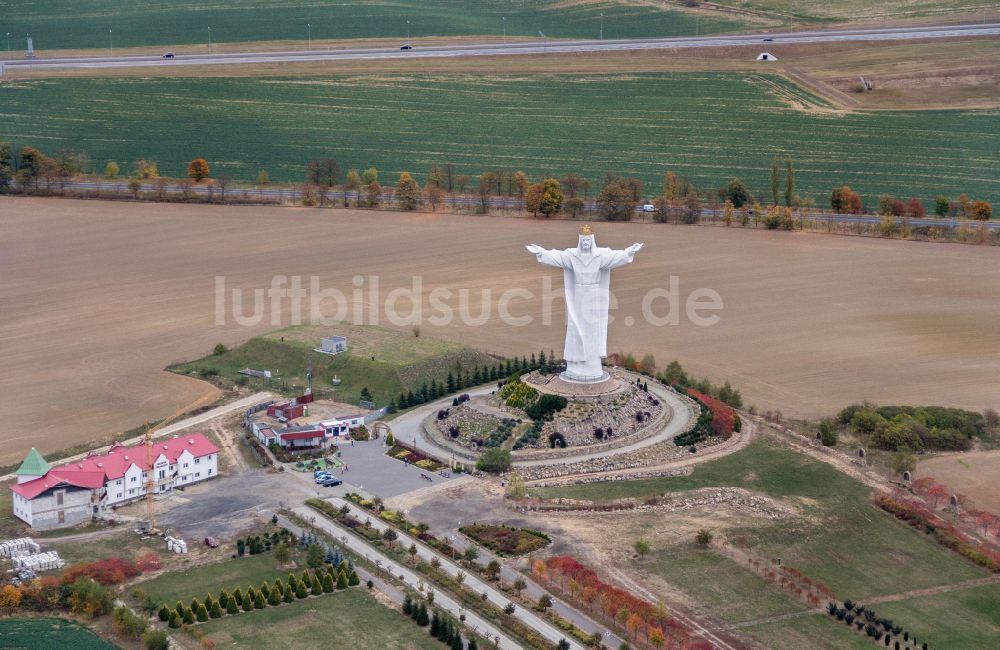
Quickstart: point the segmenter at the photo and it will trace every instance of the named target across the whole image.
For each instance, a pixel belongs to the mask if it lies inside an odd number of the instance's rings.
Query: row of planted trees
[[[357,572],[344,561],[338,567],[331,564],[313,571],[303,571],[301,575],[290,573],[285,581],[277,578],[270,584],[264,580],[259,587],[250,586],[244,591],[238,587],[231,593],[222,589],[216,599],[210,592],[202,602],[195,598],[188,604],[178,601],[172,608],[164,604],[159,610],[158,617],[172,628],[176,628],[240,613],[279,606],[284,603],[290,603],[313,596],[319,596],[358,585],[360,581]]]
[[[457,173],[454,164],[433,165],[426,175],[423,188],[411,172],[401,172],[392,192],[394,204],[402,210],[414,210],[424,205],[436,211],[450,195],[471,196],[478,212],[486,213],[494,206],[494,198],[504,199],[499,207],[511,207],[547,217],[563,212],[574,218],[588,211],[588,197],[592,181],[574,173],[532,181],[524,171],[500,168],[482,173],[477,177]],[[814,199],[797,194],[794,162],[792,158],[772,160],[770,198],[764,190],[754,194],[740,178],[734,178],[722,187],[706,191],[672,170],[665,173],[659,193],[651,199],[654,221],[665,222],[697,223],[707,202],[714,214],[721,213],[724,222],[789,229],[794,227],[793,211],[811,210],[817,206]],[[52,157],[28,145],[15,152],[9,143],[0,142],[0,194],[11,190],[14,180],[19,188],[38,191],[43,180],[47,189],[63,188],[68,180],[90,168],[88,155],[62,148]],[[377,168],[343,170],[336,158],[320,158],[307,162],[301,201],[307,205],[328,205],[332,191],[342,189],[344,204],[378,208],[385,200]],[[603,176],[595,194],[594,206],[597,216],[610,220],[630,220],[651,194],[639,178],[609,173]],[[992,219],[992,204],[960,195],[956,201],[940,195],[933,200],[933,211],[936,216],[981,220]],[[907,202],[888,193],[878,196],[876,215],[921,218],[927,214],[923,201],[912,196]],[[832,188],[829,207],[836,214],[864,214],[865,206],[859,194],[846,185]],[[130,191],[137,197],[143,181],[159,179],[156,160],[140,159],[134,162],[129,181]],[[211,180],[211,169],[206,159],[199,157],[187,163],[187,176],[195,183]],[[106,162],[103,177],[114,180],[123,173],[117,161]],[[209,184],[218,189],[223,200],[231,179],[223,174]],[[271,184],[268,171],[260,170],[255,181],[258,188]]]

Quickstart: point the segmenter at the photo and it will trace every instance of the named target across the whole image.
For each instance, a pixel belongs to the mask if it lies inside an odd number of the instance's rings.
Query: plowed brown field
[[[225,276],[228,288],[267,289],[274,274],[319,276],[322,287],[338,287],[350,298],[354,275],[379,275],[382,296],[422,275],[426,314],[420,335],[457,341],[492,352],[518,353],[561,348],[564,335],[561,300],[555,300],[552,325],[540,325],[542,276],[561,286],[560,274],[538,264],[522,247],[528,242],[559,248],[574,244],[579,224],[525,219],[285,208],[197,206],[0,197],[0,404],[3,414],[1,464],[16,462],[31,445],[45,453],[161,417],[205,394],[207,385],[161,371],[171,362],[205,355],[219,340],[229,345],[290,323],[286,299],[279,322],[241,328],[230,315],[225,326],[215,325],[215,277]],[[937,403],[971,408],[1000,407],[996,383],[1000,369],[1000,249],[720,228],[601,223],[595,226],[599,244],[619,248],[638,240],[647,243],[633,265],[613,272],[612,288],[621,304],[610,330],[609,349],[653,353],[661,365],[676,357],[692,372],[739,385],[747,403],[801,417],[828,413],[854,400],[869,399],[884,403]],[[679,276],[681,304],[695,287],[714,288],[725,301],[718,326],[698,328],[682,317],[679,326],[654,327],[641,319],[640,302],[647,288],[667,287],[670,273]],[[448,304],[458,306],[458,289],[471,289],[471,315],[479,314],[480,289],[492,290],[492,312],[486,325],[433,326],[427,293],[438,286],[455,292]],[[533,314],[537,321],[526,327],[505,326],[496,316],[499,293],[513,286],[533,291],[534,299],[515,298],[509,309],[515,315]]]

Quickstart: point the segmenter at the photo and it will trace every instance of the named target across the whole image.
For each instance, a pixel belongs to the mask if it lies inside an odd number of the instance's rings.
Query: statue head
[[[596,246],[595,237],[588,223],[581,229],[578,242],[578,251],[585,254],[590,254]]]

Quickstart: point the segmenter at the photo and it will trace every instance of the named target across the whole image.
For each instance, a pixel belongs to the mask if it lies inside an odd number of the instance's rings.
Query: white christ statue
[[[534,244],[526,246],[527,250],[536,256],[540,263],[563,269],[565,294],[567,309],[567,330],[563,355],[568,368],[560,375],[564,379],[577,382],[601,382],[609,377],[602,369],[601,359],[607,355],[607,335],[611,270],[632,262],[635,254],[644,244],[636,243],[623,250],[598,247],[588,224],[581,230],[577,248],[547,250]]]

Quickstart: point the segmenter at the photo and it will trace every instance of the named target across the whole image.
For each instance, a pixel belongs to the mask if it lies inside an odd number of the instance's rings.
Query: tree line
[[[410,171],[401,172],[392,190],[396,208],[413,211],[425,205],[435,212],[450,194],[473,195],[478,212],[488,213],[495,198],[514,199],[518,209],[548,218],[561,212],[575,219],[586,211],[589,190],[596,189],[594,200],[598,216],[607,220],[629,221],[640,205],[651,204],[655,222],[698,223],[705,203],[722,212],[728,226],[740,211],[742,226],[763,219],[767,228],[789,228],[791,210],[809,210],[816,207],[815,199],[797,193],[795,164],[792,158],[773,158],[770,166],[770,196],[762,191],[754,195],[746,183],[736,176],[720,188],[704,189],[674,171],[667,170],[657,194],[648,200],[651,193],[639,178],[606,172],[596,188],[580,174],[568,173],[559,178],[547,174],[533,183],[522,170],[499,168],[483,172],[477,177],[457,173],[453,163],[431,165],[422,187]],[[85,172],[91,165],[87,154],[61,148],[52,157],[29,145],[16,150],[8,142],[0,142],[0,193],[8,193],[15,187],[25,191],[40,191],[42,181],[47,189],[64,189],[67,180]],[[305,168],[302,202],[306,205],[326,205],[336,187],[343,191],[345,207],[353,200],[355,206],[375,208],[383,204],[383,190],[377,168],[343,170],[336,157],[310,159]],[[983,220],[992,218],[992,204],[983,200],[973,200],[964,193],[954,200],[938,195],[932,203],[935,216]],[[890,194],[880,194],[874,212],[883,216],[922,218],[926,213],[924,202],[914,196],[905,201]],[[861,214],[867,212],[862,197],[846,185],[832,188],[828,207],[836,214]],[[211,189],[218,189],[223,199],[232,179],[223,175],[212,179],[209,163],[200,156],[187,163],[188,178],[180,184],[210,182]],[[156,161],[141,159],[135,161],[127,184],[136,199],[144,181],[160,179]],[[117,161],[106,161],[103,177],[110,180],[120,178],[121,168]],[[268,171],[259,170],[256,180],[257,188],[271,184]]]

